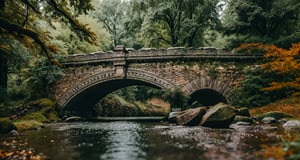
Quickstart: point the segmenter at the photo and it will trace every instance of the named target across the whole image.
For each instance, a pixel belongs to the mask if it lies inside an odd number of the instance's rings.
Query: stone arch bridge
[[[127,49],[122,46],[118,46],[112,51],[72,55],[65,57],[62,63],[64,67],[64,73],[53,89],[53,98],[58,102],[60,106],[66,109],[84,110],[91,109],[99,100],[115,90],[132,85],[145,85],[163,89],[171,89],[178,88],[187,95],[191,97],[191,102],[196,101],[205,105],[212,105],[219,102],[230,102],[230,90],[234,89],[243,78],[244,71],[256,66],[263,57],[259,55],[240,54],[212,48],[190,48],[176,47],[165,49],[158,49],[144,48],[139,50]]]

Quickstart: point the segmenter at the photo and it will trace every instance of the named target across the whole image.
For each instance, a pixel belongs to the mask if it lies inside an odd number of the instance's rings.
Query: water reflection
[[[284,133],[279,126],[242,126],[232,129],[213,129],[202,127],[189,127],[177,126],[161,123],[146,123],[124,122],[94,123],[88,121],[84,123],[64,123],[52,124],[47,128],[36,131],[28,131],[20,136],[14,137],[7,137],[17,141],[22,141],[26,146],[31,148],[37,154],[42,154],[53,160],[149,160],[171,160],[202,159],[216,159],[229,160],[233,159],[254,160],[262,159],[254,153],[262,149],[261,144],[266,144],[271,145],[280,142],[281,137]],[[0,150],[3,149],[0,144]]]
[[[117,160],[118,159],[141,159],[144,157],[146,157],[146,153],[142,150],[142,147],[143,143],[139,133],[138,132],[140,129],[140,125],[136,123],[119,122],[111,123],[107,124],[107,126],[111,132],[107,136],[105,140],[106,148],[106,149],[105,153],[100,156],[100,159],[106,160],[113,159]]]

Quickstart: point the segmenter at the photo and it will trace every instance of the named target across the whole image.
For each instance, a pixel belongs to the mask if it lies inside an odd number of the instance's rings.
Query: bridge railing
[[[261,59],[262,55],[258,55],[240,54],[234,52],[230,52],[222,49],[218,49],[211,47],[192,48],[176,47],[165,49],[143,48],[139,50],[135,50],[130,48],[122,49],[118,48],[113,51],[101,52],[95,52],[87,54],[82,54],[70,55],[66,56],[62,63],[66,65],[71,64],[78,65],[82,64],[101,63],[108,62],[106,63],[113,62],[122,60],[131,61],[136,61],[140,60],[145,61],[166,60],[181,59],[206,59],[204,58],[211,59]]]

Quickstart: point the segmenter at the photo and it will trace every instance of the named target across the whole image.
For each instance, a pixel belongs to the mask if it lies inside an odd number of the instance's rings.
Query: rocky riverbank
[[[213,128],[228,128],[232,124],[244,125],[259,124],[271,124],[275,123],[282,124],[283,128],[288,129],[295,129],[300,130],[300,122],[299,117],[295,117],[287,113],[276,111],[272,111],[268,112],[258,115],[251,116],[249,110],[246,108],[237,108],[233,106],[224,103],[220,103],[214,106],[206,107],[201,107],[189,109],[179,112],[172,112],[169,114],[168,121],[171,123],[176,123],[177,125],[192,126],[203,126]]]

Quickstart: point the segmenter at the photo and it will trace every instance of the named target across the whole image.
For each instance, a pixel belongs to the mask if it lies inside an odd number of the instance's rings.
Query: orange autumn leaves
[[[249,52],[254,51],[260,50],[265,51],[264,58],[265,56],[266,62],[261,66],[267,71],[272,71],[276,73],[281,76],[289,76],[289,79],[284,81],[285,80],[279,79],[278,80],[278,81],[271,82],[269,87],[263,88],[262,90],[270,91],[277,90],[285,88],[290,88],[295,90],[298,92],[294,94],[296,95],[300,95],[300,43],[295,44],[294,43],[290,49],[285,49],[272,45],[263,44],[257,43],[252,43],[248,44],[244,44],[239,47],[238,50],[245,50]]]

